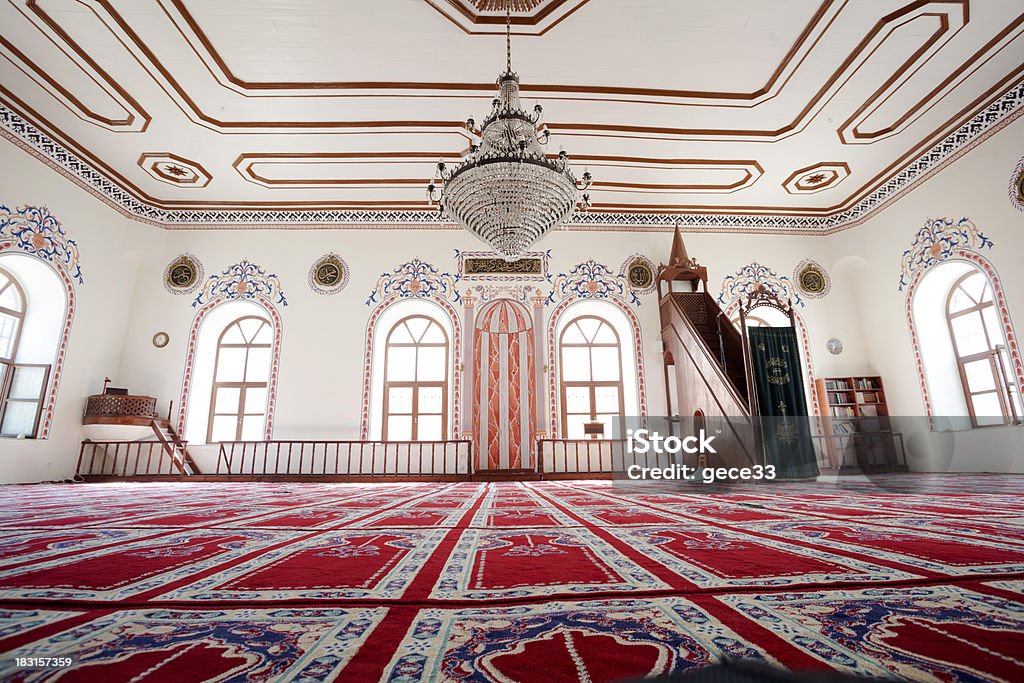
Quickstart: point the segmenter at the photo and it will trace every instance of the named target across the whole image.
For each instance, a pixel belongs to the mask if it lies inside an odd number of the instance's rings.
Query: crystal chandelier
[[[580,183],[570,170],[567,152],[561,150],[556,158],[548,158],[543,149],[551,134],[541,122],[542,108],[538,103],[531,114],[527,113],[520,102],[518,75],[511,70],[511,13],[509,0],[505,0],[506,18],[506,71],[498,77],[499,94],[492,102],[492,109],[478,130],[472,117],[465,123],[472,136],[472,143],[460,162],[451,169],[442,161],[437,164],[435,174],[427,189],[430,202],[439,204],[440,210],[482,240],[507,261],[515,261],[522,257],[534,243],[561,223],[568,221],[578,205],[590,207],[590,197],[584,192],[591,186],[591,174],[585,171]]]

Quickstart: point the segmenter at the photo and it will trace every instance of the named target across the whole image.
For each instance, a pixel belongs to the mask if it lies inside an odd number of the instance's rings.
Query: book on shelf
[[[854,434],[858,432],[856,423],[852,422],[834,422],[832,425],[833,433],[837,435],[845,435]]]

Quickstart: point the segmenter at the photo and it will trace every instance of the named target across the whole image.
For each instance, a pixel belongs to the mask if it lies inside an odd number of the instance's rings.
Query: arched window
[[[584,424],[590,422],[604,423],[604,438],[612,438],[613,417],[624,416],[623,358],[620,337],[614,325],[602,317],[587,314],[576,317],[563,327],[559,339],[559,363],[561,384],[562,430],[565,437],[571,439],[585,438]]]
[[[59,330],[62,297],[52,289],[55,282],[50,271],[33,260],[16,257],[8,258],[11,268],[0,268],[0,436],[17,436],[35,439],[50,377],[50,361]],[[41,304],[38,309],[33,308],[34,328],[27,327],[29,304],[26,289],[41,295],[35,301]]]
[[[981,270],[971,268],[953,282],[945,301],[945,313],[964,396],[973,427],[1004,424],[1017,419],[1021,414],[1021,398],[1007,350],[1002,328],[995,309],[992,284]]]
[[[402,318],[389,329],[386,339],[384,353],[384,374],[382,439],[396,441],[427,441],[444,439],[448,422],[448,375],[449,339],[443,327],[428,315],[416,314]]]
[[[242,440],[260,440],[264,438],[268,400],[268,389],[273,341],[273,327],[267,319],[256,315],[249,315],[233,320],[223,331],[218,339],[214,364],[213,380],[207,436],[207,443]]]
[[[0,361],[10,362],[15,359],[25,315],[25,295],[17,280],[7,271],[0,269]]]

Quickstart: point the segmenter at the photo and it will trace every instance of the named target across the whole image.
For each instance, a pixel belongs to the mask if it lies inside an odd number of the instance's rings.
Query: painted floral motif
[[[555,278],[553,287],[548,297],[547,303],[552,304],[564,299],[606,299],[612,297],[621,298],[638,307],[641,303],[636,291],[629,287],[626,275],[616,273],[604,265],[590,259],[573,267],[568,274],[561,273]]]
[[[277,274],[268,274],[262,267],[244,259],[225,270],[219,275],[211,275],[206,284],[192,303],[195,307],[216,299],[230,300],[263,298],[267,300],[284,306],[288,305]]]
[[[383,273],[365,303],[369,307],[389,297],[430,299],[431,298],[461,302],[461,296],[456,287],[459,277],[439,272],[435,266],[416,258],[395,268],[392,272]]]
[[[504,285],[487,284],[472,286],[466,293],[467,297],[472,296],[485,303],[497,299],[504,298],[524,302],[538,296],[543,297],[540,290],[531,285],[526,284]]]
[[[717,299],[720,304],[726,305],[750,295],[762,285],[782,302],[790,301],[801,306],[805,306],[803,299],[788,277],[777,274],[774,270],[755,261],[745,266],[733,274],[726,276],[723,280],[721,291]]]
[[[962,218],[957,221],[946,218],[928,220],[915,236],[909,248],[903,252],[901,260],[901,271],[898,290],[902,291],[913,279],[916,274],[924,271],[945,260],[960,250],[976,251],[993,246],[993,242],[968,218]]]
[[[84,283],[80,265],[79,251],[76,242],[68,238],[61,224],[49,211],[46,207],[23,206],[13,210],[4,205],[0,205],[0,240],[11,239],[13,246],[49,262],[59,264],[80,284]]]
[[[1009,198],[1014,207],[1024,212],[1024,158],[1023,156],[1016,166],[1011,176],[1009,187]]]

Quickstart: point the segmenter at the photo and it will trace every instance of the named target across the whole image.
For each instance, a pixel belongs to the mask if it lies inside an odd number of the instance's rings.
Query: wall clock
[[[152,341],[153,345],[157,348],[162,348],[166,347],[169,342],[169,335],[165,332],[158,332],[153,336]]]
[[[843,351],[843,343],[837,338],[831,338],[827,341],[826,345],[829,352],[834,355],[840,355]]]

